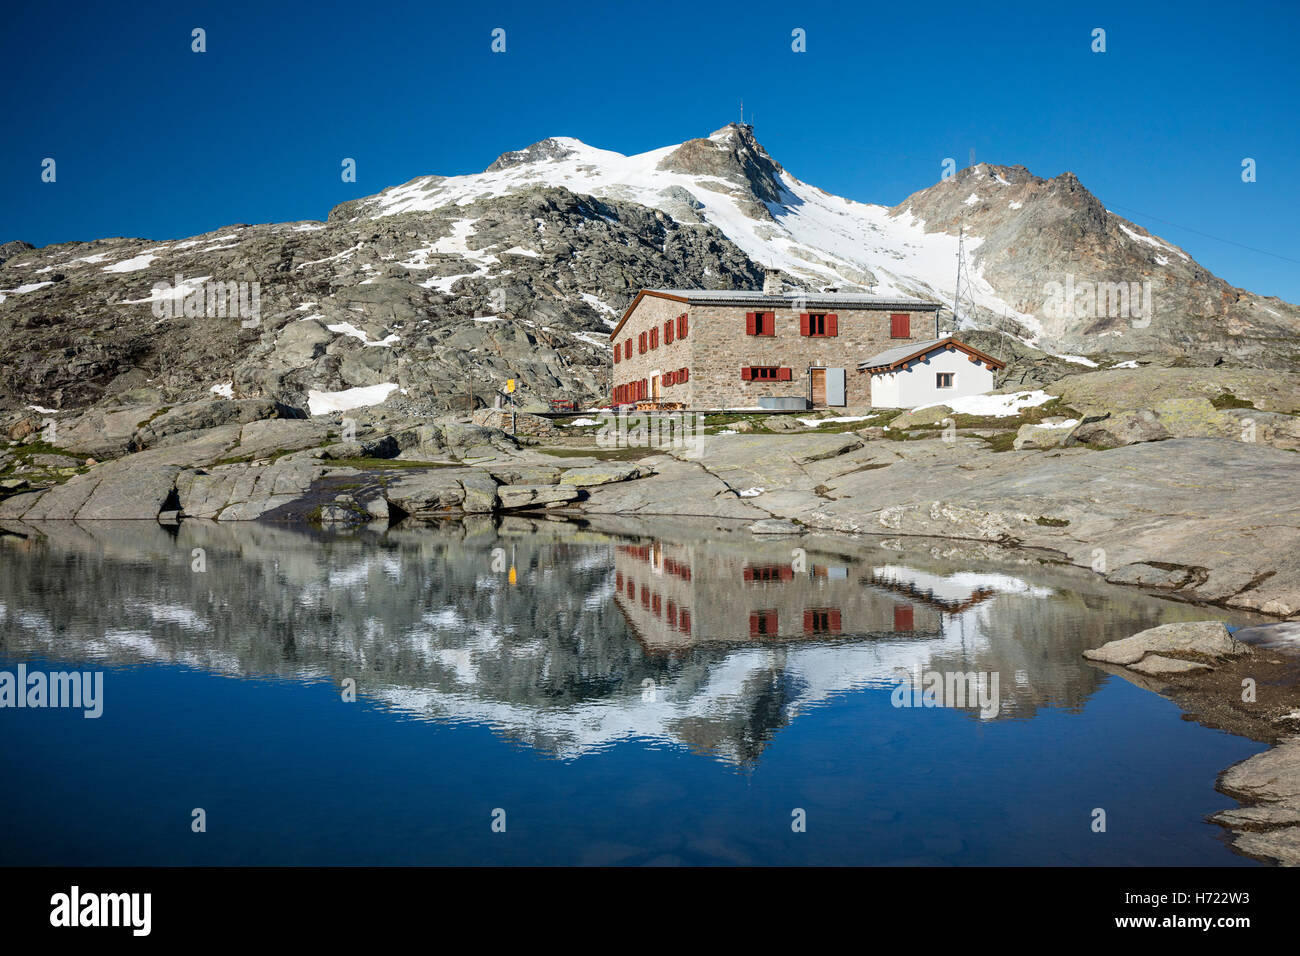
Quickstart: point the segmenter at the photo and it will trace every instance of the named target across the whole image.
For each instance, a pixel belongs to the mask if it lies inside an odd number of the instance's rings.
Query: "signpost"
[[[510,397],[511,409],[512,431],[512,436],[516,434],[516,415],[514,398],[515,384],[515,379],[509,378],[506,384],[506,390]]]

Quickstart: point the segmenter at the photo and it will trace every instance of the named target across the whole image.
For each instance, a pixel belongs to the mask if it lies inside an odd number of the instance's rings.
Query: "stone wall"
[[[691,347],[696,331],[693,314],[690,319],[687,339],[664,344],[663,324],[691,310],[686,303],[653,296],[645,296],[614,339],[612,343],[620,348],[625,340],[632,340],[632,356],[613,365],[613,385],[621,385],[642,379],[646,380],[648,390],[653,376],[684,368],[691,368],[690,381],[681,384],[661,387],[661,399],[666,402],[683,402],[687,408],[693,407],[693,387],[695,371],[692,365]],[[642,354],[638,350],[639,334],[652,328],[659,328],[659,346]]]
[[[537,437],[550,436],[557,430],[549,419],[539,416],[519,412],[516,413],[515,434]],[[470,418],[475,425],[498,428],[509,433],[512,429],[512,421],[510,408],[497,409],[492,408],[476,410]]]

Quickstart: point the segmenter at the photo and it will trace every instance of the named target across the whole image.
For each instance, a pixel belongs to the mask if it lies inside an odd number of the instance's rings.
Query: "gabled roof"
[[[688,305],[732,306],[753,308],[760,307],[787,309],[797,304],[800,309],[899,309],[916,312],[936,311],[941,307],[939,303],[920,299],[892,296],[878,296],[864,293],[793,292],[769,295],[760,291],[739,290],[649,289],[643,289],[634,298],[611,333],[611,338],[616,335],[644,297],[651,296],[681,302]]]
[[[858,364],[859,372],[882,372],[893,371],[905,366],[913,360],[921,358],[937,351],[956,350],[964,352],[973,359],[978,359],[994,369],[999,370],[1006,367],[1005,363],[949,336],[944,338],[909,344],[885,351]]]

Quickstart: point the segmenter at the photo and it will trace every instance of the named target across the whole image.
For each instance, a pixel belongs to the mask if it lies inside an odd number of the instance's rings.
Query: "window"
[[[910,338],[910,314],[891,314],[891,338]]]
[[[773,609],[752,612],[749,617],[749,630],[751,636],[775,636],[778,632],[778,611]]]
[[[936,372],[936,387],[941,388],[949,388],[953,387],[955,373],[947,372]]]
[[[672,319],[664,323],[664,341],[665,345],[670,344],[674,341],[674,331],[675,323]]]
[[[644,332],[639,333],[638,340],[638,348],[639,354],[644,354],[647,350],[647,333],[643,331]]]
[[[632,354],[632,341],[629,337],[623,344],[624,352],[624,359],[626,360],[631,358]]]
[[[621,344],[615,344],[613,350],[613,360],[615,364],[619,363],[621,359],[621,351],[622,347]]]
[[[778,582],[793,579],[793,569],[789,563],[769,564],[753,566],[748,566],[742,569],[743,580],[747,582]]]
[[[687,337],[688,331],[688,319],[687,314],[684,313],[677,318],[677,338],[682,339]]]
[[[751,312],[746,314],[746,333],[750,335],[775,336],[775,312]]]
[[[649,348],[653,350],[658,348],[659,344],[659,330],[657,325],[649,331]]]
[[[801,315],[801,334],[805,336],[818,337],[829,337],[838,335],[838,318],[836,314],[811,313]]]
[[[689,381],[689,368],[683,368],[678,370],[677,375],[677,381],[681,383]]]
[[[792,381],[792,370],[788,368],[763,366],[765,367],[742,367],[742,381]]]
[[[836,608],[816,608],[805,610],[803,614],[803,629],[805,634],[839,633],[841,629],[841,611]]]

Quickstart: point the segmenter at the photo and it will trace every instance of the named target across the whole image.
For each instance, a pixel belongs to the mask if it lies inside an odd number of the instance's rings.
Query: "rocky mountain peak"
[[[707,175],[747,187],[758,200],[775,203],[781,202],[785,191],[781,183],[782,168],[754,137],[751,126],[732,123],[712,133],[709,137],[688,140],[660,161],[657,169],[691,175]]]
[[[486,168],[485,172],[494,172],[521,165],[567,158],[577,153],[582,145],[580,141],[565,137],[550,137],[532,144],[524,149],[504,152],[491,164]]]

